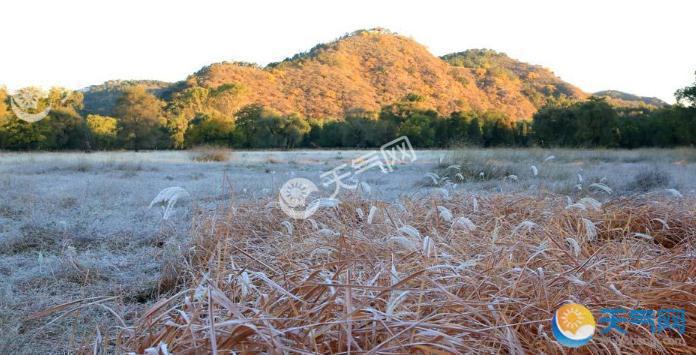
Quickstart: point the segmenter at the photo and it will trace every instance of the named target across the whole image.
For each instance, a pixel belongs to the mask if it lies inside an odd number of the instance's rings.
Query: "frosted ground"
[[[163,265],[180,254],[192,221],[201,214],[212,213],[222,204],[250,202],[263,206],[277,197],[278,188],[290,178],[301,177],[320,183],[320,174],[346,163],[349,173],[351,161],[367,151],[311,151],[235,152],[226,162],[194,162],[190,152],[27,153],[0,153],[0,353],[19,352],[60,352],[95,337],[94,325],[114,321],[106,315],[110,310],[98,307],[83,309],[65,318],[40,317],[35,313],[71,300],[102,296],[119,296],[111,307],[127,321],[146,306],[153,303],[161,289],[159,282]],[[493,149],[495,150],[419,151],[416,162],[401,165],[391,174],[383,174],[375,167],[359,177],[370,186],[370,198],[392,201],[402,198],[417,198],[425,194],[485,194],[491,192],[534,194],[557,193],[573,198],[589,193],[599,199],[642,193],[665,194],[672,188],[687,196],[696,196],[696,151],[692,149],[611,151]],[[191,196],[177,203],[174,217],[162,222],[162,210],[147,207],[161,189],[181,185]],[[611,188],[611,194],[589,186],[598,182]]]

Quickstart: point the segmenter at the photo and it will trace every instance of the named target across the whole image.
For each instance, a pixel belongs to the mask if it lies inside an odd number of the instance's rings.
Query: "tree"
[[[240,100],[241,97],[245,91],[244,87],[237,84],[229,83],[227,84],[223,84],[209,91],[207,106],[215,110],[224,115],[231,116],[239,110]]]
[[[92,141],[92,147],[96,149],[110,149],[115,147],[118,131],[118,121],[114,118],[106,116],[94,115],[88,115],[86,119]]]
[[[0,148],[15,150],[22,150],[39,149],[41,145],[46,139],[46,137],[38,126],[22,120],[10,115],[6,122],[0,128]]]
[[[531,140],[530,136],[531,126],[530,122],[526,121],[519,121],[513,123],[512,130],[512,140],[511,144],[515,146],[527,147],[531,145]]]
[[[345,118],[341,124],[341,130],[340,145],[350,147],[365,148],[371,146],[372,133],[374,133],[375,122],[369,118],[362,115],[357,115],[353,113]]]
[[[237,130],[242,138],[242,140],[236,143],[235,146],[240,147],[245,147],[250,148],[255,146],[258,142],[256,137],[260,128],[260,120],[266,109],[261,105],[253,104],[244,107],[237,112],[236,118]]]
[[[399,129],[399,136],[407,136],[413,145],[419,147],[433,147],[435,143],[435,131],[434,122],[438,119],[425,114],[419,113],[415,113],[404,120]]]
[[[49,90],[47,97],[48,102],[53,109],[61,108],[73,110],[76,114],[83,109],[84,105],[84,95],[78,91],[74,91],[63,88],[58,87],[54,87]]]
[[[676,98],[679,103],[685,102],[688,107],[696,108],[696,80],[692,85],[678,90],[674,93]],[[696,76],[696,71],[695,74]]]
[[[167,110],[174,116],[182,116],[187,118],[187,120],[191,120],[198,112],[202,112],[208,109],[208,99],[210,94],[210,90],[204,87],[194,86],[181,91],[175,94],[168,106]]]
[[[467,141],[471,144],[478,145],[482,145],[482,135],[480,119],[475,114],[469,122],[467,129]]]
[[[322,135],[323,120],[311,118],[307,118],[307,122],[310,128],[308,133],[305,135],[301,144],[302,147],[318,147],[320,144],[321,135]]]
[[[229,145],[235,128],[234,118],[215,112],[209,113],[199,113],[189,124],[185,136],[185,143],[187,147],[206,144],[219,145]]]
[[[482,141],[483,146],[486,147],[506,145],[512,145],[513,141],[513,136],[512,121],[504,113],[491,111],[487,111],[481,115],[482,123],[481,129]]]
[[[433,116],[437,116],[437,111],[428,108],[423,97],[415,93],[411,93],[406,95],[400,100],[395,103],[388,105],[382,107],[379,115],[380,119],[387,119],[399,123],[403,121],[407,118],[418,112]]]
[[[613,107],[608,103],[605,98],[592,97],[584,102],[574,105],[575,119],[575,143],[580,146],[595,147],[611,147],[615,145],[616,137],[616,126],[617,114]]]
[[[200,119],[195,124],[191,125],[192,120],[203,117],[233,117],[238,110],[241,101],[240,97],[245,91],[241,85],[235,84],[223,84],[214,88],[209,88],[197,86],[192,86],[176,93],[168,104],[166,110],[168,118],[167,125],[171,142],[174,148],[183,148],[185,144],[184,139],[186,132],[189,127],[197,127],[198,123],[203,123]]]
[[[322,122],[321,126],[318,141],[319,146],[324,147],[343,147],[343,138],[344,122],[333,119]]]
[[[168,131],[169,139],[173,148],[177,149],[181,149],[186,146],[185,139],[186,134],[189,124],[189,120],[183,114],[179,114],[172,117],[168,118],[166,123],[166,127]]]
[[[134,149],[151,149],[160,147],[164,147],[162,140],[165,135],[163,127],[164,122],[162,110],[163,103],[153,95],[147,92],[143,86],[135,86],[126,89],[116,103],[115,112],[119,121],[118,138],[127,148]]]
[[[0,88],[0,126],[2,126],[6,121],[9,115],[9,111],[7,103],[8,99],[8,95],[6,89],[1,87]]]
[[[79,114],[76,110],[71,107],[58,107],[52,109],[47,117],[37,122],[33,123],[45,138],[39,145],[39,149],[53,150],[62,149],[84,149],[89,148],[89,130],[86,121]]]
[[[532,128],[535,137],[536,143],[543,147],[568,146],[576,145],[574,135],[576,122],[573,111],[570,105],[552,103],[541,108],[533,117]]]
[[[294,113],[287,116],[283,116],[283,129],[282,133],[284,136],[283,148],[294,148],[302,142],[304,136],[309,133],[310,129],[310,125],[303,117],[296,113]]]
[[[255,148],[292,148],[298,145],[302,142],[305,135],[310,132],[311,128],[309,124],[303,117],[298,114],[283,115],[273,110],[268,109],[260,105],[250,105],[241,109],[238,113],[236,118],[237,128],[237,137],[245,137],[241,146]]]

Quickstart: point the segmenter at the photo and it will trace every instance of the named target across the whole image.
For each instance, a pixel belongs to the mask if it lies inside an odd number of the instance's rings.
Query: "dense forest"
[[[657,99],[640,97],[616,91],[606,91],[590,95],[561,80],[545,68],[520,62],[492,50],[470,50],[437,57],[410,39],[380,30],[356,32],[264,68],[249,63],[219,63],[204,68],[184,81],[172,84],[158,81],[113,81],[78,91],[55,88],[46,93],[36,88],[23,88],[11,96],[0,87],[0,150],[27,150],[181,149],[202,145],[219,145],[237,148],[358,147],[375,147],[405,134],[418,147],[484,146],[605,147],[628,148],[656,146],[666,147],[696,144],[696,84],[676,91],[677,105],[668,105]],[[50,109],[46,117],[33,123],[20,119],[11,107],[22,98],[28,98],[32,114]]]
[[[426,106],[421,95],[411,94],[392,104],[383,106],[379,112],[355,110],[338,119],[314,119],[295,114],[284,114],[258,104],[245,105],[232,117],[223,114],[217,109],[229,104],[222,92],[234,91],[236,87],[222,87],[212,91],[192,91],[167,104],[140,86],[129,87],[115,100],[114,117],[91,114],[81,116],[82,98],[81,93],[53,89],[45,99],[44,106],[51,105],[52,109],[46,118],[34,123],[26,122],[14,116],[8,106],[9,99],[5,91],[0,91],[0,148],[9,150],[171,149],[186,148],[201,145],[217,145],[237,148],[358,147],[376,147],[399,136],[407,135],[414,145],[422,148],[470,145],[486,147],[505,146],[584,147],[630,148],[687,146],[696,144],[696,83],[676,92],[680,104],[658,108],[642,107],[616,107],[603,98],[593,96],[586,100],[561,100],[545,105],[529,120],[514,120],[505,114],[491,110],[458,112],[445,116]],[[190,121],[185,118],[187,114],[194,115]]]

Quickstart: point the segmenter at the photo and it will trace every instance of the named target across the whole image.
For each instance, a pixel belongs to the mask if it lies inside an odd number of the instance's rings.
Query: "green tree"
[[[208,108],[208,101],[210,94],[210,89],[196,86],[194,87],[187,88],[175,94],[169,103],[167,109],[171,114],[173,116],[182,116],[189,120],[193,119],[196,113],[206,111]]]
[[[307,118],[307,122],[310,128],[308,133],[305,135],[301,144],[302,147],[319,147],[323,128],[324,120],[311,118]]]
[[[234,117],[235,113],[240,109],[241,97],[245,91],[241,85],[229,83],[213,88],[209,88],[197,86],[191,86],[174,94],[171,100],[166,107],[166,112],[168,117],[167,126],[172,144],[176,148],[182,148],[184,145],[184,137],[191,121],[206,115],[212,117],[218,117],[223,116]],[[195,123],[192,127],[196,127]]]
[[[249,148],[254,147],[259,143],[257,136],[260,129],[260,125],[261,117],[266,114],[270,114],[270,112],[264,112],[267,110],[261,105],[253,104],[244,107],[237,112],[236,119],[237,131],[242,139],[234,144],[237,147],[244,147]]]
[[[210,113],[200,113],[190,122],[185,135],[185,142],[187,147],[206,144],[218,145],[222,146],[230,144],[235,127],[235,123],[233,118],[216,112]]]
[[[400,123],[409,117],[416,113],[423,113],[432,116],[437,116],[437,112],[429,108],[425,105],[425,101],[423,97],[414,93],[410,93],[395,103],[383,106],[379,115],[380,119],[384,119],[393,121],[397,123]]]
[[[46,137],[38,126],[28,122],[26,122],[11,115],[0,128],[0,148],[14,150],[22,150],[39,149],[41,145],[46,139]]]
[[[341,132],[340,145],[348,147],[365,148],[371,146],[371,140],[373,138],[374,129],[376,125],[375,121],[365,116],[352,114],[344,118],[343,122],[341,122]]]
[[[409,137],[409,139],[414,146],[427,148],[435,146],[435,126],[434,124],[437,119],[429,115],[420,113],[415,113],[404,120],[399,129],[399,135]]]
[[[322,123],[320,130],[318,141],[319,146],[324,147],[343,147],[343,138],[344,122],[335,119],[331,119],[326,121]]]
[[[616,126],[617,114],[613,107],[603,98],[592,97],[584,102],[574,105],[575,119],[575,143],[580,146],[595,147],[610,147],[615,146],[616,138]]]
[[[178,114],[173,117],[168,118],[166,122],[166,126],[171,144],[173,148],[177,149],[181,149],[186,146],[185,142],[185,138],[186,134],[189,124],[189,120],[182,114]]]
[[[241,109],[238,113],[236,119],[238,137],[243,137],[240,145],[245,147],[256,148],[292,148],[300,144],[303,140],[305,135],[309,133],[311,128],[308,122],[301,116],[297,114],[283,115],[273,110],[268,109],[260,105],[250,105]]]
[[[163,103],[153,95],[146,91],[144,87],[140,86],[136,86],[125,89],[122,95],[117,101],[115,108],[115,112],[119,122],[118,138],[124,146],[130,149],[143,149],[164,148],[164,144],[162,144],[163,137],[166,136],[163,125],[164,121],[162,109]]]
[[[303,117],[296,113],[294,113],[287,116],[283,116],[283,129],[282,133],[283,137],[283,142],[282,144],[284,148],[293,148],[299,145],[302,141],[305,135],[309,133],[310,129],[310,125]]]
[[[469,121],[467,129],[467,142],[474,145],[482,145],[482,137],[481,124],[480,120],[477,115],[474,115],[472,119]]]
[[[569,105],[561,104],[550,104],[541,108],[533,117],[532,129],[535,137],[536,143],[543,147],[567,146],[571,146],[575,145],[575,131],[576,119],[573,111]]]
[[[530,122],[526,121],[519,121],[513,123],[512,130],[512,140],[511,145],[515,146],[526,147],[531,146],[531,126]]]
[[[684,103],[688,106],[696,108],[696,80],[692,85],[678,90],[674,93],[676,98],[679,103]],[[694,74],[696,75],[696,71]]]
[[[92,147],[96,149],[111,149],[115,147],[118,133],[118,121],[114,118],[106,116],[94,115],[88,115],[86,119],[92,141]]]
[[[86,122],[82,116],[72,107],[58,107],[52,109],[47,117],[37,122],[33,123],[45,138],[39,145],[39,149],[53,150],[62,149],[84,149],[89,148],[89,130]]]
[[[481,129],[482,143],[484,147],[500,146],[507,145],[512,145],[513,141],[513,135],[512,122],[505,114],[500,112],[489,111],[483,113],[481,116],[482,124]]]

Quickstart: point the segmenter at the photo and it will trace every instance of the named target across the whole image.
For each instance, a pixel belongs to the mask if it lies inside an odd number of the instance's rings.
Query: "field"
[[[533,352],[560,353],[568,350],[555,341],[550,328],[553,311],[568,300],[586,305],[598,320],[602,308],[687,310],[687,333],[652,334],[645,326],[629,326],[627,335],[598,333],[583,350],[595,352],[656,352],[691,353],[696,349],[696,149],[612,151],[608,150],[466,149],[454,151],[417,151],[418,160],[400,165],[387,175],[372,168],[353,181],[359,188],[339,191],[339,204],[322,207],[308,220],[292,220],[278,206],[278,190],[289,179],[303,177],[319,184],[321,174],[357,158],[367,151],[218,152],[0,153],[0,353],[122,352],[167,351],[340,352]],[[162,189],[179,185],[188,193],[175,204],[171,217],[163,220],[163,209],[149,204]]]

